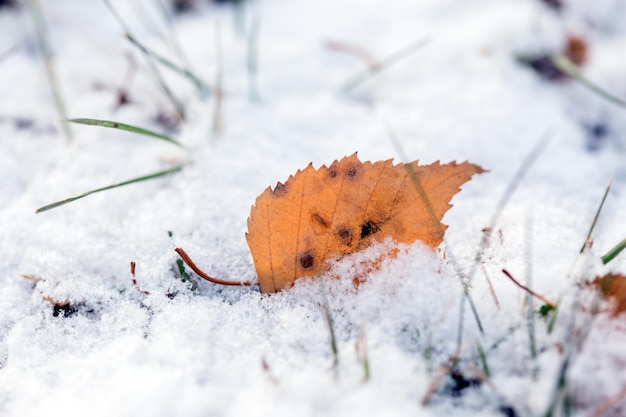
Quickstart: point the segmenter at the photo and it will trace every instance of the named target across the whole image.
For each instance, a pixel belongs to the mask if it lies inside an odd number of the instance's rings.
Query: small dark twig
[[[539,299],[545,303],[547,305],[552,308],[556,308],[556,304],[552,302],[545,297],[535,292],[529,288],[525,286],[515,279],[506,269],[502,269],[502,272],[515,284],[519,287],[527,292],[531,295]]]
[[[196,265],[182,248],[176,248],[175,250],[186,264],[198,275],[204,279],[210,282],[217,284],[231,286],[248,286],[256,284],[250,281],[230,281],[212,277],[207,274],[203,271]]]

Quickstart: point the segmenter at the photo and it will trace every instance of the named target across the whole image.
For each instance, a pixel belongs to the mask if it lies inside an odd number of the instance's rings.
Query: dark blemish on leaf
[[[316,221],[323,226],[328,227],[328,224],[325,219],[318,214],[316,213],[317,214],[313,214],[312,219]]]
[[[113,126],[115,128],[119,128],[119,124],[118,123],[114,123]]]
[[[361,231],[360,238],[363,239],[380,230],[379,226],[375,223],[371,221],[368,221],[361,226]]]
[[[334,168],[330,168],[328,172],[329,178],[335,178],[337,175],[337,170]]]
[[[312,255],[308,252],[306,252],[300,255],[298,260],[300,265],[303,269],[308,269],[312,267],[314,263],[314,259]]]
[[[355,177],[357,173],[357,171],[355,167],[351,167],[346,171],[346,175],[349,177]]]
[[[336,229],[336,235],[340,241],[346,245],[350,245],[352,241],[352,232],[348,228],[344,226],[341,226]]]
[[[284,195],[287,192],[286,187],[285,185],[279,182],[277,184],[272,191],[272,194],[277,197]]]

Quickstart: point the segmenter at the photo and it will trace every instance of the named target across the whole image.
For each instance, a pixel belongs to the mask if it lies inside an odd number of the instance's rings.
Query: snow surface
[[[556,396],[559,368],[568,354],[573,359],[566,375],[573,416],[588,416],[626,387],[626,328],[623,315],[613,319],[604,303],[599,314],[591,315],[594,302],[581,283],[607,271],[626,272],[626,255],[603,267],[598,258],[626,236],[626,112],[572,81],[547,82],[515,60],[516,55],[559,51],[569,34],[584,36],[590,48],[584,74],[617,96],[626,97],[626,3],[620,0],[565,0],[560,13],[538,0],[410,1],[253,0],[240,10],[198,1],[194,12],[174,15],[174,33],[155,1],[113,2],[134,34],[144,44],[176,61],[170,41],[177,38],[194,71],[213,86],[220,73],[224,90],[221,133],[214,130],[215,94],[202,100],[187,80],[163,68],[165,79],[186,109],[187,119],[171,132],[185,147],[109,129],[72,125],[74,142],[65,140],[27,6],[0,10],[0,416],[345,416],[466,416],[543,416]],[[388,249],[389,241],[337,262],[332,272],[343,279],[299,280],[293,289],[267,296],[254,287],[220,287],[194,278],[191,286],[176,274],[174,247],[181,246],[212,275],[233,280],[255,280],[255,273],[244,235],[249,209],[258,194],[312,162],[316,167],[357,151],[361,160],[399,159],[388,131],[394,130],[408,156],[425,163],[470,160],[489,170],[464,186],[445,218],[448,242],[435,253],[418,243],[404,248],[355,291],[350,281],[361,260]],[[119,25],[100,1],[41,0],[54,66],[69,116],[109,119],[167,132],[163,119],[175,120],[174,112],[140,53],[124,39]],[[466,302],[450,254],[465,274],[472,269],[483,231],[525,157],[542,138],[550,138],[502,213],[469,289],[485,331],[481,334]],[[347,94],[339,91],[344,82],[365,67],[358,57],[326,48],[329,39],[359,46],[382,58],[421,38],[430,43]],[[548,334],[546,321],[535,315],[536,361],[531,356],[525,294],[501,274],[502,267],[549,299],[561,302],[554,331]],[[173,176],[104,192],[35,216],[36,207],[105,185],[164,169],[183,162],[186,169]],[[474,384],[459,391],[450,377],[440,378],[456,352],[460,305],[465,305],[459,367],[460,381]],[[258,100],[249,97],[248,44],[256,23],[258,27]],[[615,179],[595,232],[595,243],[586,256],[578,253],[610,177]],[[338,366],[334,363],[324,305],[332,318],[338,349]],[[626,415],[624,395],[604,415]],[[130,103],[117,107],[117,92],[125,85]],[[490,373],[486,379],[477,346],[484,349]],[[129,274],[130,261],[136,262],[136,287]],[[371,377],[365,382],[364,357],[368,357]],[[498,303],[491,296],[485,275],[490,278]],[[593,127],[607,128],[604,135],[592,135]],[[70,305],[55,313],[53,303]]]

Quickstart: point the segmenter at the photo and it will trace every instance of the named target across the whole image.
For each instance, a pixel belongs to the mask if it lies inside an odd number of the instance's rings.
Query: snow
[[[566,0],[560,13],[538,0],[408,1],[256,0],[239,9],[198,1],[193,12],[174,15],[175,35],[155,1],[112,2],[138,40],[178,63],[169,41],[177,37],[196,74],[213,86],[220,72],[224,90],[221,133],[214,130],[215,94],[202,100],[187,80],[163,69],[165,80],[184,105],[187,119],[173,127],[161,122],[176,116],[138,50],[128,43],[103,2],[40,1],[54,57],[53,64],[69,116],[116,120],[171,134],[185,144],[182,150],[165,142],[110,129],[71,124],[74,140],[68,144],[61,129],[28,6],[0,8],[0,206],[0,415],[233,416],[384,416],[544,415],[554,398],[560,365],[569,353],[573,359],[567,373],[573,416],[587,416],[626,387],[626,335],[623,315],[615,318],[583,283],[609,271],[626,272],[626,255],[603,267],[598,259],[626,235],[625,111],[571,80],[550,83],[516,61],[515,56],[559,51],[569,34],[584,36],[590,47],[583,74],[618,97],[625,98],[626,5],[620,0]],[[183,247],[205,271],[228,280],[256,280],[245,237],[247,215],[257,195],[312,162],[316,168],[357,151],[361,160],[400,159],[388,133],[396,133],[407,156],[425,163],[469,160],[489,170],[463,186],[446,217],[446,243],[434,252],[419,243],[401,247],[397,257],[385,260],[378,271],[362,272],[360,264],[396,245],[390,240],[338,261],[326,278],[299,280],[293,288],[274,295],[262,295],[256,287],[220,287],[192,277],[192,284],[179,279],[174,248]],[[542,139],[546,145],[501,213],[469,291],[485,332],[481,333],[466,301],[455,265],[466,275],[472,268],[482,234],[525,157]],[[347,94],[339,92],[343,83],[365,67],[356,57],[324,47],[329,40],[358,45],[380,59],[422,38],[429,43]],[[502,267],[546,297],[561,304],[553,332],[546,321],[535,314],[536,359],[531,358],[525,293],[502,275]],[[181,164],[186,168],[176,175],[103,192],[35,216],[37,207],[96,188]],[[258,23],[258,100],[250,99],[248,72],[249,35]],[[578,253],[610,177],[614,182],[595,230],[593,247],[584,256]],[[466,389],[454,390],[450,376],[436,383],[457,352]],[[339,365],[335,366],[324,307],[328,309],[337,341]],[[626,409],[623,395],[605,415],[622,416]],[[460,305],[465,305],[461,349],[457,351]],[[127,89],[130,103],[118,107],[116,94],[121,86]],[[477,346],[484,348],[491,375],[485,376]],[[603,138],[589,134],[593,126],[607,128]],[[351,277],[365,274],[365,282],[355,289]],[[368,358],[371,375],[366,381],[363,358]],[[133,286],[129,262],[137,263]],[[589,308],[599,301],[599,314]]]

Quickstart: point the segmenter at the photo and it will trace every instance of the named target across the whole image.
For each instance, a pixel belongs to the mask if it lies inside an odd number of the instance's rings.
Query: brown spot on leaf
[[[360,239],[364,239],[380,230],[380,227],[375,223],[371,221],[366,221],[361,227]]]
[[[316,213],[317,214],[313,214],[312,219],[321,225],[325,227],[328,227],[328,224],[325,219],[318,214]]]
[[[312,255],[308,252],[306,252],[300,255],[298,260],[300,265],[303,269],[308,269],[312,268],[314,263],[314,259]]]
[[[336,235],[339,240],[344,244],[348,246],[352,243],[352,233],[350,229],[344,226],[341,226],[336,229]]]

